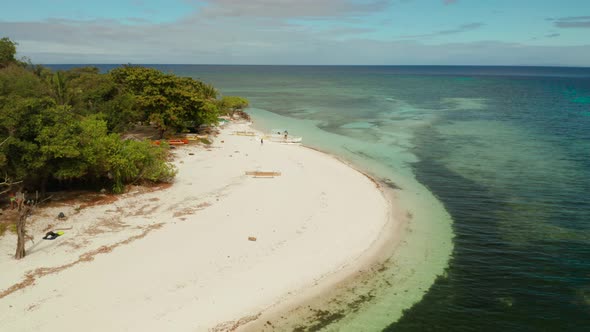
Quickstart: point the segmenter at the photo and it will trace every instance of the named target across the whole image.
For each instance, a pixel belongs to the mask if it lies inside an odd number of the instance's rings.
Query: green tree
[[[165,181],[171,181],[176,174],[176,170],[173,165],[161,162],[166,156],[165,146],[160,147],[154,146],[146,141],[127,140],[123,141],[119,140],[117,144],[112,146],[117,148],[109,155],[108,161],[110,168],[109,175],[113,180],[113,192],[122,192],[124,188],[124,184],[136,182],[140,180],[144,180],[156,182]]]
[[[120,84],[128,91],[132,93],[139,108],[144,111],[143,120],[148,121],[158,129],[161,137],[169,130],[178,132],[187,130],[189,127],[215,123],[219,112],[216,101],[217,91],[210,85],[188,78],[183,78],[168,74],[149,68],[130,66],[124,66],[110,72],[116,82]]]
[[[115,83],[110,75],[100,74],[92,69],[48,73],[43,69],[39,70],[11,65],[0,70],[0,147],[0,172],[11,181],[23,181],[26,186],[39,188],[43,193],[47,184],[52,181],[97,183],[106,181],[114,184],[114,189],[120,191],[128,181],[150,181],[169,180],[174,172],[166,160],[166,150],[143,142],[138,146],[132,146],[140,143],[124,142],[112,130],[121,130],[131,121],[137,118],[137,104],[134,96]],[[67,85],[68,90],[60,88]]]
[[[223,96],[220,103],[223,112],[231,116],[233,116],[235,112],[239,111],[243,111],[249,104],[248,100],[242,97],[236,96]]]
[[[10,64],[14,64],[18,62],[15,57],[16,53],[16,47],[18,44],[12,41],[7,37],[3,37],[0,41],[0,68],[6,67]]]
[[[107,127],[110,132],[122,132],[130,127],[134,122],[141,121],[143,113],[139,107],[133,94],[127,92],[119,85],[114,81],[112,75],[100,74],[96,68],[89,67],[80,69],[73,73],[70,71],[66,72],[67,78],[66,82],[68,86],[67,92],[69,104],[72,105],[74,111],[79,114],[86,115],[98,115],[107,122]]]
[[[7,142],[0,147],[0,152],[3,156],[4,162],[0,164],[2,174],[16,181],[26,179],[28,174],[34,174],[42,165],[38,160],[38,147],[34,140],[42,124],[40,116],[43,110],[54,105],[53,100],[45,95],[45,88],[42,81],[36,76],[24,68],[12,65],[0,70],[0,139]]]
[[[148,181],[170,181],[176,173],[174,166],[167,162],[168,151],[166,146],[153,146],[147,141],[122,140],[115,131],[122,131],[131,122],[159,111],[170,118],[162,121],[168,126],[178,129],[186,117],[195,117],[209,111],[204,103],[212,103],[202,96],[207,93],[195,88],[198,84],[169,75],[148,72],[151,76],[144,90],[134,92],[125,84],[109,74],[100,74],[97,68],[84,68],[54,72],[44,67],[31,65],[25,66],[14,58],[16,44],[5,38],[0,41],[0,174],[4,175],[0,182],[0,194],[6,194],[16,184],[32,189],[40,188],[43,196],[45,186],[50,182],[109,183],[115,192],[122,192],[128,183]],[[17,242],[16,259],[25,256],[26,221],[34,206],[26,206],[20,210],[17,221]]]
[[[51,95],[54,99],[58,105],[65,105],[68,101],[67,87],[66,78],[62,71],[58,71],[52,74],[54,75],[48,76],[48,85],[51,91]]]

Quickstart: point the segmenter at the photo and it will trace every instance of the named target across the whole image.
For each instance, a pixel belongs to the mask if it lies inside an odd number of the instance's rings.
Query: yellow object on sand
[[[255,177],[271,177],[280,176],[281,174],[280,172],[268,171],[246,171],[245,174],[247,175],[251,175]]]

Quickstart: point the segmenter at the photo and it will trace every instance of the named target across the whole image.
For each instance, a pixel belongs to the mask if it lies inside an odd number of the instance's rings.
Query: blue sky
[[[19,55],[31,58],[34,63],[179,63],[212,64],[344,64],[399,65],[429,64],[444,65],[535,65],[590,66],[590,0],[309,0],[106,0],[89,2],[68,0],[26,1],[3,3],[0,15],[0,36],[6,36],[19,43]]]

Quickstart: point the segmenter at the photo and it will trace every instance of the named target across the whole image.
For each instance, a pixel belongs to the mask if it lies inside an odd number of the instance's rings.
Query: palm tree
[[[65,105],[67,101],[66,98],[66,90],[67,92],[66,82],[65,78],[61,71],[57,71],[51,76],[49,76],[49,85],[52,91],[54,99],[58,105]]]

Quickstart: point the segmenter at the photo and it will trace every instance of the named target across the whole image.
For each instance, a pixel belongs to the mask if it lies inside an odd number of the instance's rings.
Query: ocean
[[[399,204],[408,210],[409,222],[402,241],[383,266],[313,307],[299,313],[295,321],[286,322],[286,329],[304,331],[589,331],[590,324],[590,68],[528,67],[378,66],[234,66],[154,65],[157,69],[213,83],[225,95],[239,95],[250,99],[250,112],[258,129],[287,128],[292,135],[303,136],[304,144],[336,155],[383,181],[396,190]],[[102,71],[113,67],[102,65]]]

